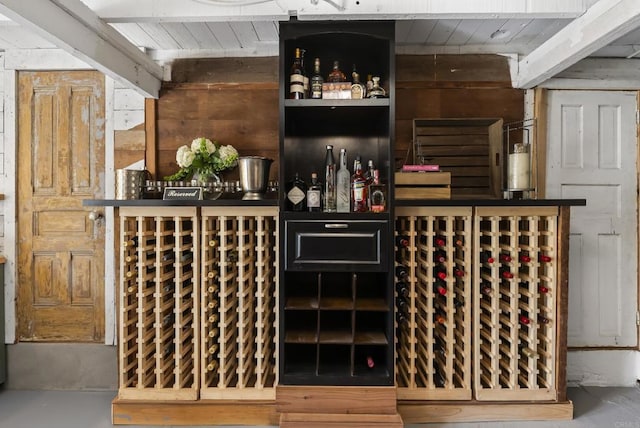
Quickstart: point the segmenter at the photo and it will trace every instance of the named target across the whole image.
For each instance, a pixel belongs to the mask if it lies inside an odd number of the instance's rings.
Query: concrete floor
[[[115,391],[30,391],[9,389],[0,391],[0,428],[94,428],[111,427],[110,404],[115,395]],[[574,404],[574,419],[569,421],[511,422],[461,423],[408,425],[407,428],[430,428],[434,427],[459,428],[561,428],[575,427],[596,428],[640,428],[640,388],[616,388],[580,387],[568,389],[568,395]]]

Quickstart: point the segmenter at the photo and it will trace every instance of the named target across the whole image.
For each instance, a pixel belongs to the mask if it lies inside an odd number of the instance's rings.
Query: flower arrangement
[[[192,141],[190,146],[184,145],[178,148],[176,155],[176,160],[180,170],[172,175],[165,177],[167,181],[183,180],[196,175],[207,177],[233,167],[237,165],[238,153],[236,149],[231,145],[220,145],[216,142],[204,137],[198,137]]]

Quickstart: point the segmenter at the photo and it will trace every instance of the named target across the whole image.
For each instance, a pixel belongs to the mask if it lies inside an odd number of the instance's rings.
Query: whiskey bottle
[[[337,211],[337,183],[336,166],[333,154],[333,145],[327,145],[326,148],[325,169],[324,198],[324,212],[332,213]]]
[[[341,71],[339,65],[339,61],[335,60],[333,63],[333,67],[332,70],[328,76],[327,81],[328,82],[332,83],[341,82],[345,82],[346,78],[345,74]]]
[[[367,181],[362,172],[362,167],[358,156],[354,164],[354,173],[351,178],[351,190],[352,212],[368,212],[368,188]]]
[[[318,180],[317,173],[313,172],[311,175],[311,182],[308,188],[307,193],[307,205],[309,212],[321,212],[322,210],[321,202],[322,198],[322,187]]]
[[[337,212],[350,212],[350,203],[351,197],[350,186],[351,174],[347,167],[347,156],[346,149],[340,149],[339,168],[336,175],[337,177]]]
[[[314,64],[314,70],[313,74],[311,78],[311,99],[322,99],[322,86],[324,82],[324,79],[321,74],[320,65],[320,59],[315,57]]]
[[[355,64],[354,63],[352,75],[351,96],[352,99],[363,99],[365,95],[365,87],[360,81],[359,75],[356,70]]]
[[[307,187],[305,182],[300,178],[298,173],[296,173],[294,179],[288,183],[287,187],[286,198],[287,206],[287,210],[292,211],[304,211],[306,208],[306,193]]]
[[[289,99],[304,99],[304,73],[302,65],[301,50],[300,48],[296,48],[295,53],[295,58],[290,70],[290,79],[289,86],[290,84],[289,95]]]
[[[375,169],[372,171],[373,177],[372,182],[369,187],[370,201],[369,205],[372,212],[384,212],[386,209],[386,186],[380,183],[379,170]]]

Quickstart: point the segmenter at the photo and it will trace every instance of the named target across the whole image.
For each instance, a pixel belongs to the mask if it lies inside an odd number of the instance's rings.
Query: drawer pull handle
[[[344,223],[333,223],[329,224],[325,224],[325,228],[332,229],[345,229],[349,227],[349,225]]]

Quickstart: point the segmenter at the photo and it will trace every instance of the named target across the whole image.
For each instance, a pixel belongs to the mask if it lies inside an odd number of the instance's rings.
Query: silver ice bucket
[[[255,156],[245,156],[238,159],[240,179],[241,186],[244,193],[243,200],[254,200],[263,198],[268,186],[270,167],[273,160],[265,157]]]
[[[117,169],[115,172],[115,198],[119,200],[141,199],[142,195],[142,188],[146,179],[149,175],[148,171],[142,170]]]

